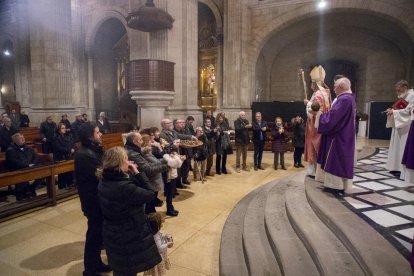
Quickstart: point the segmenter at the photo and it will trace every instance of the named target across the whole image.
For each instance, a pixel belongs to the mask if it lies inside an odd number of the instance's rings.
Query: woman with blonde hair
[[[102,167],[97,170],[97,175],[100,180],[98,188],[100,204],[104,219],[103,224],[103,239],[107,254],[109,263],[114,272],[114,276],[120,275],[124,276],[133,275],[147,270],[158,264],[161,260],[161,258],[154,240],[151,230],[146,222],[146,217],[144,211],[144,205],[150,202],[154,199],[154,191],[143,178],[139,172],[136,165],[129,161],[126,150],[121,147],[113,147],[105,152],[103,159]]]

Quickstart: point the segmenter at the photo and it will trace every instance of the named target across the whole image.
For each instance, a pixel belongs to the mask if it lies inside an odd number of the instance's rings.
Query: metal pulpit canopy
[[[171,29],[173,24],[174,20],[171,15],[162,9],[156,7],[152,0],[147,0],[146,4],[137,10],[130,13],[129,14],[126,19],[128,27],[145,32],[151,32],[160,30],[165,29]]]

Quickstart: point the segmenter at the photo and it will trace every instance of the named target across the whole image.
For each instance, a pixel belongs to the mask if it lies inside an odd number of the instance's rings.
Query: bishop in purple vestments
[[[340,78],[334,83],[334,88],[337,98],[330,111],[320,115],[318,133],[322,134],[320,146],[317,161],[318,165],[315,179],[323,183],[324,187],[333,189],[346,191],[352,188],[356,136],[355,135],[355,121],[356,111],[355,100],[351,90],[351,85],[349,79],[345,78]]]

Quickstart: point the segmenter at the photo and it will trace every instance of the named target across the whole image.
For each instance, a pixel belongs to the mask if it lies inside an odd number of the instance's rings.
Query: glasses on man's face
[[[62,130],[65,130],[67,128],[65,127],[61,127]]]

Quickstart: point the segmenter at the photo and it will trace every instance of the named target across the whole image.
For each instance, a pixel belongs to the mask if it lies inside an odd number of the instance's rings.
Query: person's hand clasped
[[[139,173],[137,165],[132,161],[128,161],[128,169],[131,174],[135,175]]]
[[[385,111],[388,116],[393,114],[393,109],[391,108],[389,108]]]

